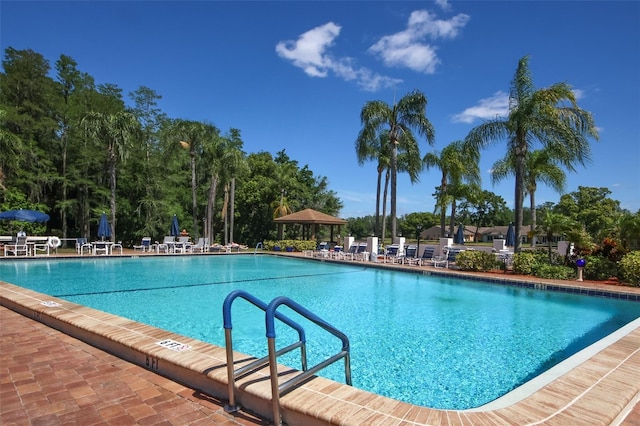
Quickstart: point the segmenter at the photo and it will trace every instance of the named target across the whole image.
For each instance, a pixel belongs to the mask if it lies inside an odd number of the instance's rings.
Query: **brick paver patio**
[[[89,345],[3,307],[0,308],[0,425],[135,425],[265,425],[269,423],[246,412],[240,412],[233,415],[224,412],[222,402],[97,349]]]

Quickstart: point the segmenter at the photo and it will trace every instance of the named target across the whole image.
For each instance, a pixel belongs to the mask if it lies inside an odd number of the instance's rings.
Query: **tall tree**
[[[386,205],[386,195],[391,159],[391,148],[388,142],[388,132],[382,132],[371,140],[363,138],[358,138],[356,142],[356,153],[359,165],[363,165],[365,161],[377,161],[377,176],[376,199],[375,224],[374,233],[378,236],[384,238],[384,220]],[[380,211],[381,201],[382,179],[383,172],[386,174],[385,182],[384,186],[385,190],[383,205],[383,231],[380,230]]]
[[[30,50],[18,50],[10,47],[5,50],[5,57],[2,62],[4,73],[0,74],[0,104],[6,113],[3,120],[4,133],[15,135],[21,142],[12,146],[12,150],[8,152],[8,159],[13,161],[7,162],[3,154],[0,160],[5,178],[11,185],[15,185],[33,202],[46,202],[54,179],[57,174],[54,166],[55,153],[48,150],[55,143],[57,124],[53,117],[54,81],[47,75],[50,70],[49,62],[40,54]],[[15,140],[12,137],[4,140]],[[14,151],[16,155],[10,155]]]
[[[501,140],[507,140],[507,152],[513,153],[515,164],[515,222],[516,252],[521,251],[521,240],[520,231],[523,221],[523,200],[525,189],[525,158],[536,142],[564,154],[559,157],[564,166],[570,166],[568,159],[583,164],[590,159],[589,137],[598,138],[598,133],[592,116],[589,112],[579,108],[571,86],[565,83],[557,83],[547,88],[535,90],[528,64],[528,56],[520,60],[511,84],[509,100],[509,113],[507,118],[498,118],[486,122],[471,130],[466,140],[480,147]]]
[[[577,191],[562,195],[559,202],[554,209],[555,212],[561,213],[584,226],[588,234],[597,242],[601,241],[615,230],[617,222],[623,213],[619,202],[608,197],[612,192],[606,188],[585,187],[579,186]]]
[[[202,157],[205,146],[212,144],[216,144],[219,136],[219,131],[214,125],[188,120],[176,120],[173,124],[169,136],[171,139],[174,135],[178,137],[177,143],[189,152],[191,175],[192,208],[193,230],[193,234],[196,239],[199,235],[197,192],[198,185],[196,164],[198,159]]]
[[[406,95],[391,107],[383,101],[371,101],[366,103],[362,109],[360,116],[363,127],[360,132],[356,141],[356,147],[369,143],[382,133],[387,131],[391,155],[390,167],[391,171],[391,230],[392,238],[397,237],[397,194],[398,150],[416,152],[420,158],[420,151],[414,132],[425,138],[430,145],[434,144],[435,133],[432,125],[426,116],[427,97],[417,90]]]
[[[117,173],[116,173],[118,161],[125,161],[128,156],[133,143],[133,139],[139,137],[139,124],[135,117],[130,113],[126,112],[122,112],[114,114],[105,114],[96,112],[92,112],[82,119],[83,126],[89,137],[106,146],[107,156],[106,160],[109,172],[111,226],[112,232],[112,238],[115,239],[116,231],[116,193]]]
[[[438,151],[427,153],[423,159],[427,169],[435,167],[441,171],[441,178],[439,186],[436,193],[436,205],[440,212],[440,217],[441,237],[445,237],[446,217],[446,210],[449,204],[452,206],[452,215],[451,220],[455,221],[455,202],[456,198],[455,189],[458,186],[464,181],[474,184],[478,184],[480,180],[479,163],[479,151],[474,145],[466,143],[462,141],[455,141],[447,145],[440,153]],[[450,235],[453,235],[453,229],[450,229]]]
[[[231,128],[227,140],[223,159],[225,179],[229,182],[229,202],[228,210],[224,210],[225,217],[228,217],[228,229],[225,225],[225,242],[234,242],[235,209],[235,198],[237,178],[246,172],[248,167],[245,158],[246,154],[242,150],[243,142],[241,138],[241,134],[239,129]]]
[[[535,247],[536,242],[535,231],[537,225],[535,196],[538,182],[544,183],[559,193],[564,193],[566,178],[565,174],[559,165],[560,161],[554,154],[553,150],[549,148],[544,149],[529,151],[525,157],[525,168],[524,173],[525,193],[529,195],[531,219],[530,230],[532,235],[531,242],[531,246]],[[512,154],[495,162],[492,168],[492,181],[496,183],[515,173],[515,158]]]

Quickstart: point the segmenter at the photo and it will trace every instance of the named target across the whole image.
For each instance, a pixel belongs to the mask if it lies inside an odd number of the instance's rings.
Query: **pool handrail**
[[[279,425],[281,424],[279,399],[281,395],[287,392],[300,383],[306,380],[317,372],[342,358],[345,360],[345,380],[347,385],[352,385],[350,362],[350,346],[348,338],[346,335],[299,304],[284,296],[280,296],[273,299],[266,309],[266,324],[268,345],[270,374],[272,394],[272,402],[273,418],[274,424]],[[342,341],[342,347],[341,351],[322,362],[281,384],[278,383],[277,357],[280,354],[276,350],[275,340],[276,336],[274,319],[278,314],[277,310],[280,305],[285,305],[315,324],[337,337]]]
[[[258,242],[256,245],[255,249],[254,250],[254,256],[257,252],[258,248],[263,249],[264,251],[264,247],[263,242]]]
[[[229,402],[224,407],[226,412],[233,412],[238,410],[235,399],[235,379],[247,373],[264,365],[269,362],[269,356],[258,359],[234,371],[234,362],[232,336],[232,328],[231,309],[233,301],[239,297],[244,299],[259,308],[266,312],[268,305],[264,302],[248,293],[242,290],[235,290],[227,295],[223,303],[223,326],[225,330],[225,339],[227,366]],[[277,351],[279,356],[298,348],[301,350],[301,366],[303,371],[307,371],[306,337],[304,329],[298,324],[281,313],[276,313],[276,318],[297,331],[299,337],[299,341]]]

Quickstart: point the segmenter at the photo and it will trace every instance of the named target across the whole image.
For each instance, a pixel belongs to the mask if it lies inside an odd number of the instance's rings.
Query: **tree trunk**
[[[224,197],[223,208],[222,213],[224,217],[224,223],[223,227],[224,235],[224,241],[225,245],[229,244],[228,233],[228,213],[229,191],[229,187],[227,183],[224,187]]]
[[[451,215],[450,220],[449,235],[451,236],[455,235],[455,219],[457,207],[457,203],[455,197],[452,201],[451,206]]]
[[[63,136],[62,134],[62,206],[61,210],[62,232],[62,238],[67,238],[68,229],[67,220],[67,192],[68,192],[66,176],[67,160],[67,130],[65,125]]]
[[[380,237],[380,207],[381,187],[382,173],[384,169],[378,167],[377,183],[376,200],[375,226],[374,233]]]
[[[387,196],[390,176],[390,173],[388,169],[385,175],[385,180],[383,198],[383,203],[382,208],[383,206],[382,219],[382,242],[384,245],[386,234],[386,216]]]
[[[116,228],[116,162],[115,153],[112,148],[109,155],[110,157],[109,161],[110,163],[110,175],[111,197],[110,205],[111,215],[111,236],[110,240],[115,242]]]
[[[205,237],[208,237],[211,244],[214,240],[213,227],[215,200],[217,188],[217,179],[216,174],[212,172],[208,198],[207,203],[206,222]]]
[[[532,222],[530,226],[531,243],[531,247],[536,247],[536,236],[535,229],[537,225],[536,211],[535,198],[535,189],[529,191],[530,198],[531,218]]]
[[[515,151],[515,192],[514,196],[515,204],[515,240],[514,253],[520,253],[522,248],[521,233],[521,229],[523,222],[523,209],[524,187],[524,172],[525,162],[524,162],[527,149],[526,142],[522,131],[518,131],[516,135],[518,145]]]
[[[193,232],[194,238],[198,238],[199,233],[198,231],[197,210],[197,206],[196,189],[197,191],[196,174],[195,153],[192,147],[191,155],[191,159],[192,183],[191,181],[192,189],[192,204],[193,226]]]
[[[234,226],[235,203],[235,177],[231,177],[231,182],[230,206],[229,222],[230,224],[229,231],[229,239],[233,244],[234,238],[233,234]]]
[[[392,139],[393,146],[392,149],[391,174],[391,206],[390,210],[391,222],[391,236],[393,242],[397,236],[397,224],[396,220],[397,208],[396,203],[397,181],[397,146],[394,140]]]
[[[440,189],[440,230],[441,228],[440,234],[441,238],[445,238],[446,218],[446,205],[445,203],[447,187],[446,179],[446,175],[443,173],[442,175]]]

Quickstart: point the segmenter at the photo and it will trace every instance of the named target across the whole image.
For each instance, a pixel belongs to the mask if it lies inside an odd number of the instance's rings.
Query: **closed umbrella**
[[[170,235],[172,236],[176,236],[180,235],[180,230],[178,220],[176,215],[174,215],[172,220],[171,227],[171,231]]]
[[[104,212],[101,216],[98,228],[98,231],[97,236],[103,239],[104,241],[104,238],[111,238],[111,229],[107,219],[107,217],[105,213]]]
[[[7,211],[0,213],[0,220],[11,220],[27,222],[45,222],[49,221],[50,217],[48,214],[41,212],[33,210],[26,210],[21,209],[17,210],[13,210]]]
[[[506,237],[506,246],[512,247],[515,246],[515,233],[513,223],[510,223],[508,229]]]
[[[464,245],[464,228],[462,224],[460,224],[455,235],[454,239],[454,243]]]

